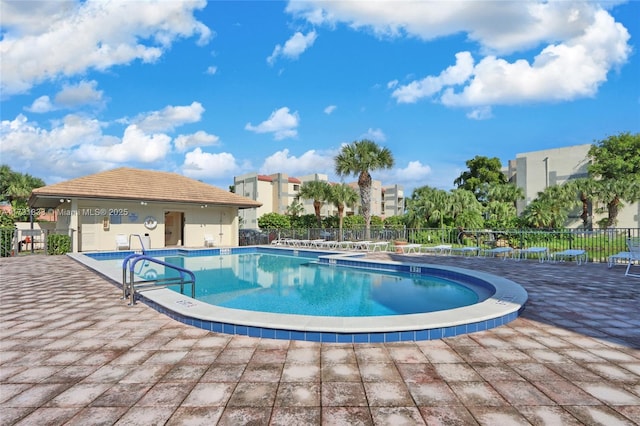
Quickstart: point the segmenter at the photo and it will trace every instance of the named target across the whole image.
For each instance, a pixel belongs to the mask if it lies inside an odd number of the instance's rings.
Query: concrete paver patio
[[[499,274],[520,283],[530,294],[525,313],[515,321],[495,329],[442,340],[385,344],[335,344],[261,339],[213,333],[176,322],[141,303],[131,307],[121,300],[117,286],[65,256],[30,256],[0,259],[0,425],[185,425],[359,425],[627,425],[640,424],[640,279],[624,277],[624,268],[595,264],[540,264],[535,261],[512,262],[496,259],[376,253],[373,258],[452,265]]]

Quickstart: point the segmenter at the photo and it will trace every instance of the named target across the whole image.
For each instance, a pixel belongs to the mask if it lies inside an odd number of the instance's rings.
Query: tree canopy
[[[365,239],[370,238],[371,211],[371,190],[372,182],[371,171],[382,169],[388,169],[393,167],[395,163],[392,153],[388,148],[381,147],[371,140],[364,139],[344,146],[335,158],[335,171],[338,176],[345,176],[354,175],[358,177],[358,185],[360,190],[361,206],[361,211],[365,221]]]
[[[594,143],[587,154],[592,161],[588,168],[589,173],[597,182],[595,193],[597,199],[606,203],[608,215],[606,226],[615,226],[619,209],[623,201],[634,202],[640,199],[640,133],[633,134],[624,132]]]
[[[298,193],[298,198],[304,199],[313,200],[313,204],[317,222],[319,229],[322,225],[321,208],[324,203],[330,199],[331,195],[331,188],[330,184],[324,181],[309,181],[302,184]]]
[[[507,180],[502,170],[502,165],[499,159],[495,157],[491,158],[477,155],[472,159],[465,162],[469,170],[462,172],[460,176],[454,180],[454,184],[459,188],[471,191],[479,202],[485,203],[487,200],[488,185],[493,184],[506,184]]]
[[[30,195],[33,189],[45,186],[45,182],[41,179],[28,174],[24,174],[14,171],[7,165],[0,165],[0,195],[2,201],[21,201],[26,202]]]

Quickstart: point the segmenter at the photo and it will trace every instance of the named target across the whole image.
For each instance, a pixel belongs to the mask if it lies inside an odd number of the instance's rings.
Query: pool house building
[[[56,218],[55,229],[58,233],[68,232],[71,237],[73,252],[115,250],[127,245],[132,249],[139,249],[142,243],[147,248],[182,247],[202,247],[208,241],[218,246],[234,246],[238,244],[238,210],[260,207],[261,203],[205,183],[174,173],[128,168],[118,168],[38,188],[33,190],[28,203],[33,210],[54,212]],[[119,241],[124,235],[126,243]]]

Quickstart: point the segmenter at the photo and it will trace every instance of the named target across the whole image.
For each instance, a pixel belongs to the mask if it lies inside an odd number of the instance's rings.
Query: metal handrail
[[[154,258],[143,254],[134,253],[126,257],[123,261],[123,281],[122,285],[123,289],[123,299],[130,298],[129,305],[135,305],[135,298],[136,284],[140,287],[146,286],[156,288],[179,284],[180,286],[180,293],[184,295],[184,284],[191,284],[191,297],[195,299],[195,285],[196,281],[195,274],[189,270]],[[180,277],[170,278],[164,278],[160,279],[135,281],[135,265],[139,262],[143,260],[164,266],[171,269],[178,271]],[[129,280],[127,283],[127,269],[129,269]],[[185,280],[187,274],[190,279]]]
[[[139,234],[130,234],[129,237],[129,247],[131,247],[131,237],[137,236],[140,242],[141,248],[143,254],[146,254],[146,252],[142,238],[143,237]]]

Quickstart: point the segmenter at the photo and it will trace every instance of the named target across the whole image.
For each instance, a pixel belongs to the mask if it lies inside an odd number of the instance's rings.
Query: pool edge
[[[339,265],[341,259],[350,264],[356,259],[360,266],[374,269],[389,268],[396,270],[407,267],[435,269],[454,272],[485,281],[495,288],[495,293],[483,302],[466,307],[437,312],[385,317],[319,317],[252,312],[218,307],[201,302],[167,289],[152,290],[141,293],[139,300],[156,310],[176,320],[192,326],[215,332],[263,338],[343,343],[371,343],[430,340],[456,336],[495,328],[515,320],[524,309],[528,298],[526,290],[517,283],[496,275],[461,268],[423,263],[407,263],[366,259],[356,253],[323,253],[326,259],[335,259],[334,265]],[[100,268],[98,262],[83,254],[74,254],[68,256],[121,286],[122,277]]]

